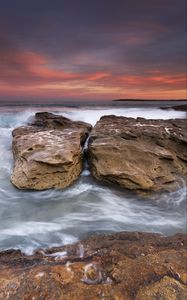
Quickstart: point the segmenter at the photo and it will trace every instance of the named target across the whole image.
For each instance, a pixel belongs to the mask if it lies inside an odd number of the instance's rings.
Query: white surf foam
[[[172,110],[164,110],[157,108],[104,108],[106,109],[101,108],[99,109],[83,109],[68,111],[64,111],[63,115],[77,121],[80,120],[90,123],[93,125],[103,116],[106,115],[114,115],[118,116],[131,117],[135,118],[140,117],[147,119],[170,119],[181,118],[185,118],[186,115],[185,112],[178,111]]]

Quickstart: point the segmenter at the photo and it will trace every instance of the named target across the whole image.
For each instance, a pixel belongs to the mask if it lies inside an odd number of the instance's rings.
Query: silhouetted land
[[[153,100],[135,99],[115,99],[117,100],[113,100],[112,99],[113,103],[118,103],[122,105],[129,106],[145,106],[143,107],[150,106],[156,106],[161,108],[162,109],[167,109],[171,108],[175,110],[183,111],[187,111],[187,99],[183,99],[159,100]]]
[[[115,99],[111,101],[123,102],[128,101],[142,101],[140,102],[144,101],[148,101],[146,102],[152,101],[156,101],[160,102],[162,101],[166,102],[177,101],[182,101],[186,102],[187,100],[187,99],[170,99],[166,100],[156,99]]]

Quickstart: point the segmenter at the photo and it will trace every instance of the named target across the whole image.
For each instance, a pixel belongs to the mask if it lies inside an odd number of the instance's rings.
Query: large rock
[[[37,113],[29,126],[25,126],[17,128],[13,131],[13,149],[15,160],[14,168],[11,180],[15,186],[21,189],[34,189],[39,190],[51,188],[64,188],[70,185],[78,177],[82,170],[83,160],[83,153],[82,148],[90,130],[91,130],[91,125],[83,122],[74,122],[66,118],[48,113]]]
[[[103,116],[96,124],[92,131],[89,143],[89,159],[93,176],[99,180],[110,183],[115,183],[125,188],[134,190],[157,191],[175,189],[186,181],[187,167],[187,150],[186,152],[187,139],[186,120],[181,119],[175,120],[148,120],[141,118],[131,118],[111,116]]]
[[[0,299],[16,300],[37,300],[41,299],[50,300],[100,300],[156,300],[160,299],[167,300],[184,300],[187,296],[187,280],[186,261],[187,257],[186,242],[186,235],[178,234],[172,237],[165,237],[158,234],[131,232],[122,232],[116,234],[108,235],[94,236],[82,242],[60,248],[56,248],[37,251],[33,256],[26,256],[17,250],[9,250],[0,253]]]

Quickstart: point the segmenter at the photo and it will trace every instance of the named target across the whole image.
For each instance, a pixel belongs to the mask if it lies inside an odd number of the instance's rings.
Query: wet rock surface
[[[124,188],[133,190],[154,191],[165,191],[175,189],[186,182],[187,176],[187,153],[186,149],[187,143],[187,134],[186,119],[158,120],[149,120],[141,118],[134,119],[134,118],[119,117],[111,115],[102,117],[96,124],[91,133],[89,144],[89,159],[93,176],[97,179],[104,182],[117,184]]]
[[[68,186],[77,179],[82,170],[83,162],[83,153],[82,148],[90,130],[91,130],[91,125],[83,122],[74,122],[64,117],[48,113],[36,113],[35,117],[31,120],[29,125],[16,128],[13,132],[13,149],[15,160],[14,170],[11,179],[12,183],[17,187],[21,189],[32,189],[41,190],[51,188],[64,188]]]
[[[17,250],[8,250],[0,253],[0,299],[26,299],[24,300],[55,299],[86,299],[143,300],[155,300],[159,299],[170,300],[185,300],[187,295],[187,290],[186,286],[187,282],[186,261],[187,257],[186,242],[186,235],[180,234],[170,237],[165,237],[159,234],[132,232],[122,232],[117,234],[107,235],[99,235],[93,236],[88,239],[73,245],[69,245],[59,248],[54,248],[46,250],[39,250],[31,256],[26,256]]]

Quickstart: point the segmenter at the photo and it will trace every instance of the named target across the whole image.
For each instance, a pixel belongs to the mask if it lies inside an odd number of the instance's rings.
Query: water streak
[[[40,247],[54,247],[77,241],[93,233],[103,233],[127,230],[133,231],[136,230],[143,231],[160,232],[168,235],[179,232],[185,232],[186,224],[186,201],[187,191],[186,187],[181,180],[181,184],[176,192],[157,194],[146,199],[138,197],[132,193],[122,191],[112,187],[108,187],[99,184],[91,177],[88,165],[86,165],[79,179],[70,187],[64,190],[28,191],[21,191],[12,186],[10,182],[10,178],[13,162],[11,147],[11,132],[14,127],[22,125],[26,123],[29,117],[33,114],[33,110],[13,113],[0,113],[0,204],[1,208],[0,213],[0,249],[17,248],[30,255],[36,249]],[[64,108],[62,114],[76,120],[81,120],[89,122],[93,124],[103,115],[110,114],[122,115],[134,117],[161,118],[165,119],[170,118],[184,117],[184,113],[179,111],[164,111],[154,108],[145,109],[139,108],[123,108],[71,109]],[[84,251],[80,243],[79,255],[82,256]]]

